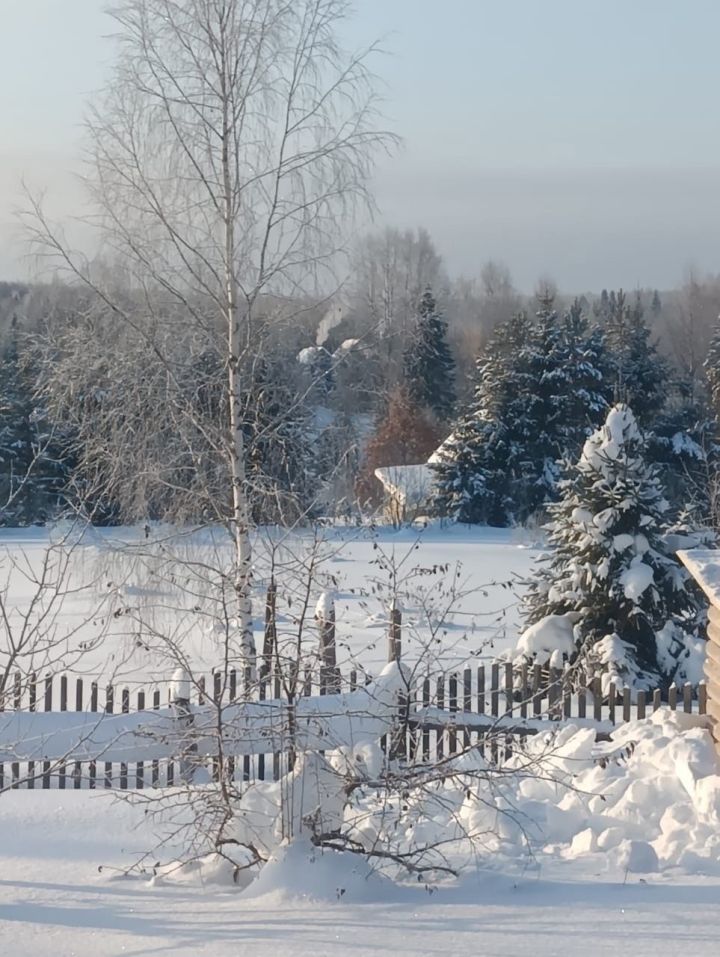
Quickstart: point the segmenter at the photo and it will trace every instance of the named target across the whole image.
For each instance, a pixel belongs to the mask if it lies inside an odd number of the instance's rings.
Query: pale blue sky
[[[386,113],[406,143],[398,157],[382,163],[376,182],[383,220],[402,226],[426,225],[453,272],[473,273],[489,257],[505,260],[520,286],[529,290],[540,273],[551,274],[566,291],[621,285],[669,286],[679,281],[688,266],[720,271],[720,58],[720,2],[713,0],[360,0],[350,36],[358,43],[382,35],[391,54],[376,64],[386,86]],[[22,174],[35,186],[47,185],[52,211],[63,217],[77,208],[79,198],[73,180],[84,98],[102,83],[107,47],[100,38],[108,29],[103,0],[0,0],[2,47],[0,79],[0,275],[20,271],[8,210],[18,199],[17,183]]]

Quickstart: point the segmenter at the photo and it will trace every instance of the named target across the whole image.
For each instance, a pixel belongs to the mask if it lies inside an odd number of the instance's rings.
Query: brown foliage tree
[[[376,468],[424,463],[445,437],[428,412],[413,402],[405,386],[398,386],[389,394],[384,412],[378,418],[374,432],[367,445],[363,465],[355,488],[360,501],[376,505],[382,501],[382,485],[374,475]]]

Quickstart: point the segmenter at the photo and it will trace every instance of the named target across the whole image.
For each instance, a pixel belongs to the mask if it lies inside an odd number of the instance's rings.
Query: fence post
[[[318,624],[319,635],[320,679],[320,694],[322,695],[339,691],[339,675],[337,667],[336,646],[336,615],[334,601],[331,592],[325,591],[321,595],[317,603],[315,611],[315,619]]]
[[[191,709],[191,677],[183,668],[179,668],[174,673],[171,680],[170,701],[179,733],[179,778],[184,783],[191,783],[194,775],[196,763],[192,756],[197,750],[197,746],[191,739],[191,729],[194,723],[194,719]]]
[[[400,662],[402,654],[402,613],[396,598],[394,598],[390,610],[390,621],[388,637],[388,662]]]
[[[273,577],[271,579],[266,594],[264,639],[262,661],[260,672],[260,681],[268,677],[272,669],[273,656],[276,650],[277,634],[276,616],[277,586]]]

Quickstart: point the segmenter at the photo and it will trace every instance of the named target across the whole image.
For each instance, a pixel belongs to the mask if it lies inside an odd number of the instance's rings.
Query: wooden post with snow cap
[[[713,735],[718,752],[720,753],[720,549],[694,549],[687,551],[678,551],[678,556],[709,600],[705,674],[707,682],[707,713],[711,718],[713,726]]]
[[[192,757],[198,746],[192,741],[191,732],[194,720],[191,708],[191,677],[185,669],[179,667],[172,676],[170,688],[170,703],[173,709],[178,729],[178,736],[180,743],[180,747],[178,755],[179,763],[179,775],[182,783],[192,783],[197,762]]]
[[[336,621],[335,606],[332,594],[328,591],[324,591],[318,600],[315,611],[315,618],[318,623],[320,662],[320,694],[326,694],[333,693],[340,690],[340,676],[337,668],[336,645]]]

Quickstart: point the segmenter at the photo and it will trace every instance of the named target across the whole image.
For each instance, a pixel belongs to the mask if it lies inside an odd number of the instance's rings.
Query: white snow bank
[[[474,827],[492,827],[485,841],[487,854],[499,863],[503,857],[513,860],[528,842],[536,852],[569,860],[594,857],[606,868],[639,873],[678,868],[688,872],[720,875],[720,766],[705,718],[660,710],[648,719],[621,725],[607,744],[595,745],[594,732],[567,725],[552,738],[543,734],[528,743],[529,755],[536,758],[542,775],[513,778],[507,775],[493,793],[467,794],[454,814]],[[510,761],[520,770],[527,766],[529,757],[517,755]],[[498,826],[499,815],[511,808],[504,826]],[[514,831],[512,823],[522,823],[522,828]]]

